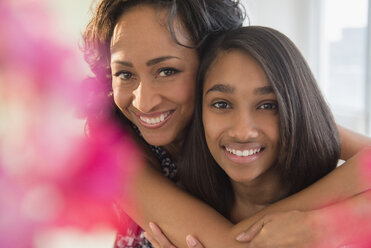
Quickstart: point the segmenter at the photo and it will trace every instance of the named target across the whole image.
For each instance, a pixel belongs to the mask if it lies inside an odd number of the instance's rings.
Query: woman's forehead
[[[114,29],[111,41],[111,50],[120,42],[125,41],[134,43],[136,42],[147,41],[143,43],[162,42],[164,39],[169,40],[163,45],[167,45],[170,43],[177,44],[171,33],[172,31],[175,37],[180,44],[191,45],[188,33],[181,21],[179,17],[173,20],[171,32],[169,25],[169,16],[166,8],[159,8],[147,4],[143,4],[131,8],[120,17]]]

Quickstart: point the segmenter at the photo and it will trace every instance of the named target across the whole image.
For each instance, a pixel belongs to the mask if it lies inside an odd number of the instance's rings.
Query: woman
[[[209,34],[216,31],[224,31],[241,26],[243,15],[236,2],[224,0],[135,1],[103,0],[98,5],[97,10],[84,35],[86,58],[98,80],[106,89],[105,93],[97,92],[94,96],[99,95],[110,96],[112,82],[115,118],[127,128],[134,130],[134,137],[142,136],[146,142],[153,146],[147,146],[143,140],[138,139],[150,163],[158,168],[162,167],[163,172],[171,177],[175,176],[175,166],[171,158],[177,159],[188,125],[193,113],[193,92],[198,64],[198,47]],[[127,182],[127,191],[118,202],[135,221],[145,228],[149,220],[153,220],[160,224],[165,232],[175,232],[167,234],[170,239],[174,238],[175,242],[183,243],[184,235],[194,229],[192,221],[203,221],[199,228],[202,233],[209,224],[218,225],[220,229],[207,230],[204,236],[211,237],[210,246],[221,243],[215,238],[228,232],[232,225],[215,211],[176,188],[149,166],[144,166],[132,182]],[[348,131],[342,131],[343,143],[351,147],[342,150],[342,157],[346,159],[358,152],[369,140],[365,138],[355,141]],[[356,176],[347,191],[329,192],[345,199],[366,187],[357,185]],[[301,201],[294,201],[292,205],[283,203],[281,209],[292,209],[301,207]],[[324,185],[340,182],[343,177],[342,173],[337,173]],[[343,168],[341,172],[356,171],[355,162],[348,162],[349,166]],[[90,126],[103,114],[101,112],[88,118]],[[190,207],[183,213],[178,213],[178,205]],[[238,245],[231,236],[227,246]],[[324,202],[332,201],[324,191]],[[304,199],[311,202],[311,195],[303,194]],[[179,222],[184,223],[182,227],[175,229]],[[134,200],[131,202],[125,201],[126,197]],[[308,204],[308,208],[315,207]]]
[[[218,31],[225,31],[236,28],[242,25],[244,15],[237,2],[228,0],[188,1],[165,1],[151,0],[119,1],[102,1],[98,4],[96,12],[85,33],[85,56],[97,78],[99,83],[103,83],[107,96],[113,88],[113,99],[115,103],[113,109],[114,117],[137,136],[142,137],[145,141],[138,139],[152,164],[172,180],[176,181],[176,168],[174,162],[178,156],[179,150],[188,124],[193,115],[195,80],[198,68],[198,47],[207,34]],[[120,234],[116,243],[121,246],[142,246],[146,245],[142,237],[134,237],[141,234],[133,226],[126,234]],[[90,130],[96,120],[96,116],[90,116],[88,120]],[[103,92],[97,92],[93,97],[100,96]]]

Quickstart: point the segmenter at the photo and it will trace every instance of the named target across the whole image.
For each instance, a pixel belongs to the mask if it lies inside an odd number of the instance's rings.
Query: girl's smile
[[[257,160],[264,150],[264,147],[258,143],[235,144],[234,144],[232,142],[232,144],[224,146],[225,153],[228,158],[233,162],[243,164],[247,164]]]

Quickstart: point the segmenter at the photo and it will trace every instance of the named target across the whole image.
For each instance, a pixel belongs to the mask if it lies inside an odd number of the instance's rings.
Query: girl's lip
[[[259,151],[254,154],[245,156],[241,156],[231,153],[233,152],[228,151],[226,147],[223,147],[223,150],[225,154],[228,159],[235,163],[242,164],[248,164],[253,162],[257,160],[261,155],[264,150],[264,148],[260,146],[254,149],[251,146],[247,149],[246,145],[242,150],[241,147],[238,149],[234,149],[237,150],[241,151],[245,150],[251,150],[260,149]],[[230,150],[230,147],[229,148]]]
[[[251,150],[263,148],[263,145],[260,143],[256,142],[252,142],[238,143],[234,142],[232,143],[224,144],[223,147],[228,149],[243,150]]]
[[[159,112],[149,114],[135,113],[140,124],[145,127],[147,128],[156,129],[161,127],[165,125],[170,119],[173,115],[175,111],[176,110],[171,110],[167,111]]]

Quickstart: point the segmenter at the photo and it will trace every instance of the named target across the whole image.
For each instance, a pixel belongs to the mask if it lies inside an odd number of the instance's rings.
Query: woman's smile
[[[147,128],[152,128],[154,129],[159,128],[163,126],[170,120],[173,115],[175,111],[176,110],[171,110],[167,111],[159,112],[148,114],[140,113],[136,113],[136,115],[140,124]]]

